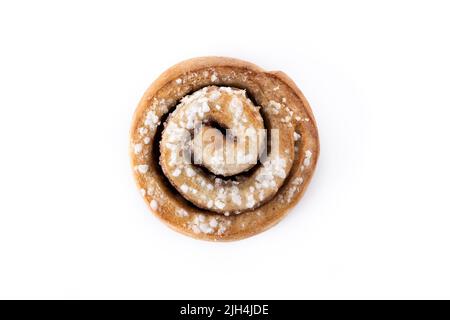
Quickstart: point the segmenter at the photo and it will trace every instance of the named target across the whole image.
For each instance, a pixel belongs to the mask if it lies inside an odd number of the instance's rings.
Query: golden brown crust
[[[311,108],[302,93],[291,79],[282,72],[266,72],[254,64],[237,59],[220,57],[201,57],[182,62],[168,69],[148,88],[138,105],[132,121],[130,151],[135,180],[143,195],[145,200],[157,217],[177,231],[195,238],[214,241],[227,241],[243,239],[261,232],[278,223],[301,198],[310,181],[316,165],[319,153],[319,141],[316,123]],[[296,151],[292,167],[284,184],[270,201],[256,209],[236,215],[225,216],[197,208],[181,197],[170,185],[157,166],[155,136],[162,125],[161,119],[174,108],[181,98],[192,91],[209,85],[237,86],[246,89],[260,105],[268,110],[269,101],[274,101],[282,106],[282,113],[290,116],[286,125],[302,137],[295,144]],[[157,122],[148,120],[148,114],[151,110],[156,116]],[[212,74],[218,79],[213,81]],[[269,112],[265,112],[265,116],[269,117]]]

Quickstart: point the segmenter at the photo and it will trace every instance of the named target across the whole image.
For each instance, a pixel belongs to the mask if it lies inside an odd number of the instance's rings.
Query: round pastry
[[[165,71],[146,91],[138,106],[133,119],[131,131],[131,160],[137,184],[145,200],[156,215],[173,229],[195,238],[217,241],[237,240],[257,234],[278,223],[300,199],[309,183],[315,168],[319,153],[319,142],[316,124],[311,110],[305,98],[291,79],[281,72],[267,72],[251,63],[231,58],[215,57],[204,57],[184,61]]]

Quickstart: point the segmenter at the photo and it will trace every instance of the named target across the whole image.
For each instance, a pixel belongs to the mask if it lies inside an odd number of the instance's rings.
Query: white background
[[[1,1],[0,11],[0,298],[415,298],[450,298],[450,214],[449,193],[450,79],[449,8],[444,1],[352,1],[177,1]],[[250,239],[232,243],[212,243],[195,240],[173,232],[151,215],[133,182],[128,155],[128,133],[134,109],[147,86],[166,68],[184,59],[205,55],[223,55],[249,60],[269,70],[283,70],[295,80],[312,105],[319,127],[322,150],[316,174],[303,200],[289,216],[273,229]]]

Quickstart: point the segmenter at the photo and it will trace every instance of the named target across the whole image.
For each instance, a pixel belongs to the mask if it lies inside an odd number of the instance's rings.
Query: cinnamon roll
[[[250,63],[235,59],[219,57],[204,57],[181,62],[164,72],[146,91],[137,108],[132,122],[130,152],[134,176],[144,198],[153,212],[173,229],[190,236],[206,240],[223,241],[240,239],[257,234],[278,223],[300,199],[310,181],[316,165],[319,153],[319,142],[317,128],[312,112],[305,98],[291,79],[281,72],[268,72]]]

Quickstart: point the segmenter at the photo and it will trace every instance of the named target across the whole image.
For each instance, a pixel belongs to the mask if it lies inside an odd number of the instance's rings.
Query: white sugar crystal
[[[175,143],[180,143],[180,141],[185,141],[189,136],[189,132],[184,129],[180,127],[175,123],[173,122],[169,122],[169,125],[166,127],[164,135],[168,137],[167,138],[168,142]]]
[[[240,118],[243,112],[243,105],[240,99],[234,96],[233,96],[229,104],[229,107],[232,114],[235,119],[236,119]]]
[[[222,201],[218,199],[216,199],[214,203],[217,208],[219,209],[223,209],[225,207],[225,203]]]
[[[173,150],[177,149],[177,145],[176,145],[172,143],[166,143],[165,146],[166,148],[172,151],[175,151]]]
[[[179,78],[175,80],[176,84],[181,84],[182,83],[182,79]]]
[[[139,134],[142,136],[148,133],[148,129],[144,127],[140,127],[139,130]]]
[[[247,206],[248,208],[252,208],[255,204],[256,203],[254,198],[253,194],[248,194],[247,197]]]
[[[210,227],[215,228],[218,226],[218,223],[216,219],[215,218],[211,218],[211,220],[209,222]]]
[[[142,144],[135,144],[134,147],[134,153],[137,154],[141,152],[142,150]]]
[[[200,231],[206,234],[209,234],[213,232],[214,231],[209,225],[205,223],[201,223],[199,226]]]
[[[214,91],[210,94],[209,99],[213,101],[218,99],[221,95],[221,93],[220,92],[216,90],[217,91]]]
[[[234,203],[239,206],[239,204],[240,206],[242,202],[241,197],[239,194],[233,194],[232,193],[231,198],[233,202]]]
[[[181,209],[177,209],[176,212],[177,216],[182,217],[187,217],[189,215],[187,211],[183,209],[179,208]]]
[[[157,201],[153,199],[150,203],[150,206],[152,210],[156,211],[158,207],[158,203]]]
[[[294,141],[296,141],[300,140],[301,136],[301,135],[296,132],[294,132]]]
[[[264,190],[261,190],[259,193],[259,197],[260,201],[263,201],[265,196]]]
[[[207,102],[198,100],[199,101],[194,101],[190,106],[185,112],[186,128],[189,129],[193,129],[195,125],[196,122],[201,120],[204,116],[204,113],[209,111],[209,107]]]
[[[189,177],[193,177],[196,173],[191,167],[186,167],[185,170],[187,176]]]
[[[270,169],[273,173],[273,175],[281,178],[285,178],[286,174],[285,169],[286,163],[285,159],[280,157],[277,157],[269,161],[269,163],[266,167],[266,164],[265,167]]]
[[[147,114],[144,124],[153,129],[159,121],[159,118],[154,111],[149,111]]]
[[[309,166],[311,162],[312,152],[310,150],[306,150],[305,153],[305,157],[303,163],[305,167],[308,167]]]
[[[210,111],[210,109],[208,104],[205,100],[202,104],[202,113],[206,113],[206,112]]]
[[[225,226],[221,225],[219,228],[218,233],[217,231],[218,235],[222,235],[226,230],[227,228]]]
[[[191,225],[191,227],[192,231],[196,234],[199,234],[201,231],[199,227],[200,226],[195,225]]]
[[[288,116],[284,117],[282,120],[281,118],[281,122],[286,123],[290,122],[291,118],[290,116]]]
[[[278,114],[281,108],[281,104],[275,101],[271,100],[272,101],[269,101],[268,107],[271,108],[274,114]]]
[[[239,191],[239,188],[235,186],[233,186],[231,190],[231,199],[233,203],[239,206],[241,205],[242,201]]]
[[[189,188],[186,184],[182,184],[180,187],[180,188],[183,193],[187,193],[189,189]]]
[[[149,144],[150,142],[150,138],[149,137],[145,137],[144,140],[144,144]]]
[[[172,173],[172,174],[174,177],[178,177],[181,173],[181,170],[178,168],[176,168]]]
[[[233,89],[229,87],[221,87],[218,89],[222,92],[230,93],[231,94],[233,93]]]
[[[201,232],[207,234],[214,232],[214,230],[210,223],[205,222],[205,216],[203,215],[196,215],[193,220],[188,224],[192,231],[197,234]]]
[[[147,172],[149,167],[148,165],[138,165],[137,168],[139,172],[143,174]]]

